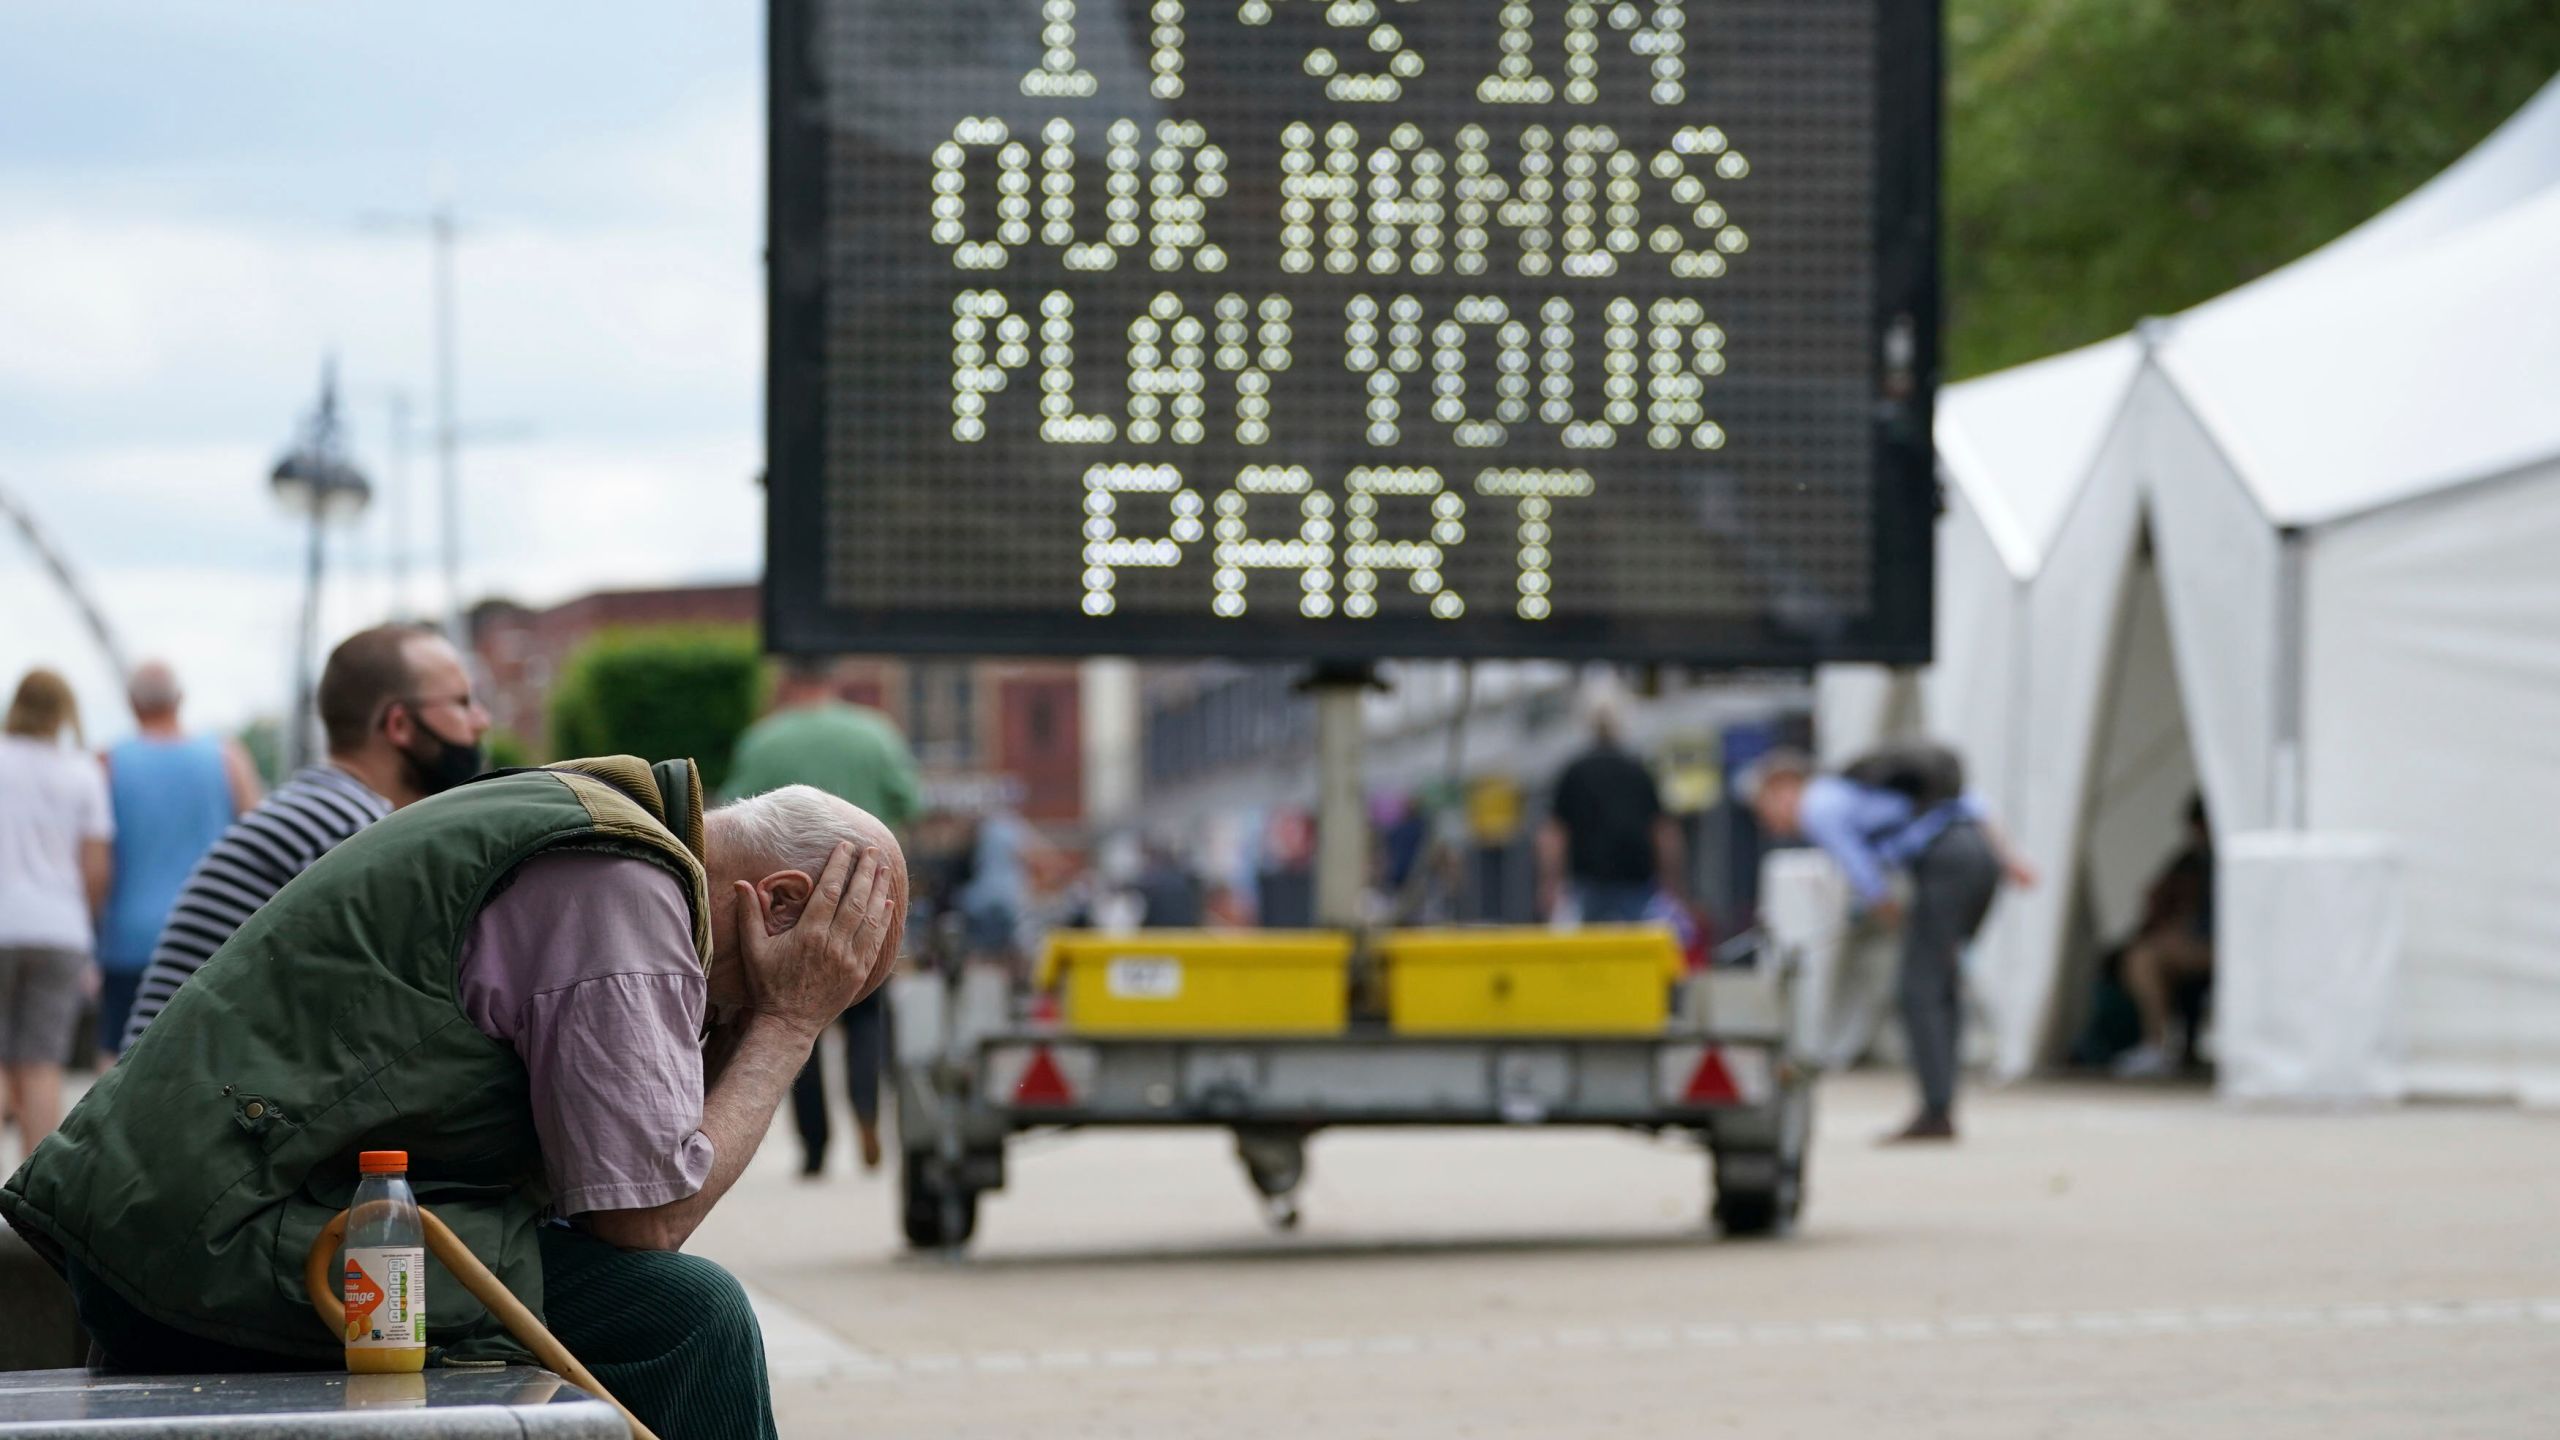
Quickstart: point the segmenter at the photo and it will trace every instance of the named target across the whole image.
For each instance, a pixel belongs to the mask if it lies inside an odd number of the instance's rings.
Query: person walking
[[[252,809],[262,797],[254,767],[237,743],[214,737],[186,735],[178,722],[183,695],[172,670],[162,661],[147,661],[131,672],[127,691],[139,733],[107,750],[105,761],[116,831],[113,877],[98,932],[97,959],[100,972],[99,1045],[110,1063],[122,1042],[133,1001],[178,894],[193,869],[236,817]]]
[[[1954,1140],[1954,1105],[1961,1051],[1961,961],[1963,948],[1978,932],[2003,879],[2027,887],[2036,882],[2033,871],[2009,853],[1980,798],[1965,791],[1960,757],[1943,747],[1926,743],[1891,747],[1864,757],[1839,774],[1821,774],[1801,751],[1773,750],[1749,770],[1742,788],[1767,836],[1808,840],[1829,854],[1845,873],[1856,902],[1872,919],[1903,931],[1897,993],[1921,1103],[1913,1120],[1890,1141]],[[1911,898],[1907,908],[1890,887],[1894,870],[1907,871]]]
[[[795,658],[783,661],[770,713],[740,737],[723,793],[735,801],[793,785],[808,785],[866,811],[896,831],[904,831],[920,810],[921,789],[913,756],[893,721],[879,710],[846,702],[835,694],[825,661]],[[883,1158],[878,1126],[880,1079],[887,1057],[886,997],[876,991],[843,1015],[848,1095],[854,1113],[863,1168],[875,1170]],[[821,1177],[831,1136],[821,1047],[813,1046],[792,1087],[792,1108],[803,1151],[802,1176]]]
[[[60,1118],[63,1070],[73,1051],[93,942],[93,925],[109,884],[113,819],[104,776],[83,749],[75,696],[59,673],[38,667],[22,677],[0,730],[0,1078],[27,1153],[53,1131]],[[61,744],[67,730],[73,748]]]
[[[1684,845],[1675,821],[1664,809],[1652,772],[1622,744],[1623,723],[1613,695],[1596,695],[1587,708],[1592,743],[1561,772],[1539,844],[1541,910],[1553,917],[1584,923],[1635,923],[1645,919],[1658,894],[1681,906],[1686,898]]]
[[[470,780],[483,768],[481,741],[492,722],[474,696],[469,675],[458,653],[431,627],[394,623],[362,631],[339,644],[328,657],[315,696],[329,754],[324,761],[304,768],[229,827],[187,877],[141,979],[119,1048],[129,1051],[187,981],[223,943],[285,884],[351,836],[399,808]]]

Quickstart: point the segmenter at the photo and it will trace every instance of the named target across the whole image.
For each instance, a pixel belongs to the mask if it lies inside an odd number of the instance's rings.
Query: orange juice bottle
[[[424,1237],[418,1204],[406,1178],[407,1155],[405,1151],[365,1151],[359,1157],[361,1179],[351,1207],[345,1237],[341,1292],[346,1314],[346,1368],[353,1374],[421,1372],[426,1359]]]

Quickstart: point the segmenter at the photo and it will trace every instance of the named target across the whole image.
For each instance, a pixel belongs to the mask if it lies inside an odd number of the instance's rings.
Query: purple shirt
[[[560,851],[526,861],[474,921],[459,962],[461,1006],[479,1030],[516,1050],[528,1071],[534,1115],[558,1214],[649,1207],[689,1197],[701,1188],[713,1167],[713,1144],[700,1130],[705,1100],[701,1033],[707,994],[685,895],[673,875],[649,860]]]

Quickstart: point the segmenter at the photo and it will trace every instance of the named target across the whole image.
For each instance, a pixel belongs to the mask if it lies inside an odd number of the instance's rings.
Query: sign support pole
[[[1373,665],[1354,662],[1319,662],[1303,686],[1313,695],[1316,713],[1317,800],[1314,911],[1319,926],[1357,931],[1365,925],[1369,843],[1363,764],[1364,734],[1362,704],[1365,693],[1381,685]]]

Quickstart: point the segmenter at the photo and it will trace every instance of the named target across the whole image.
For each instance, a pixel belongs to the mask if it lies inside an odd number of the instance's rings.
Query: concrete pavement
[[[796,1436],[1736,1435],[2053,1436],[2543,1436],[2560,1416],[2560,1252],[2548,1240],[2560,1187],[2560,1121],[2507,1109],[2412,1109],[2357,1115],[2239,1112],[2198,1093],[2039,1086],[1980,1095],[1953,1149],[1876,1150],[1907,1099],[1896,1077],[1858,1076],[1826,1084],[1806,1226],[1786,1242],[1720,1242],[1704,1231],[1705,1163],[1690,1147],[1600,1132],[1335,1132],[1315,1142],[1302,1231],[1268,1232],[1221,1134],[1093,1134],[1038,1140],[1017,1148],[1008,1190],[985,1201],[978,1243],[961,1262],[900,1252],[889,1176],[798,1183],[786,1124],[694,1246],[733,1267],[763,1302],[785,1434]]]

